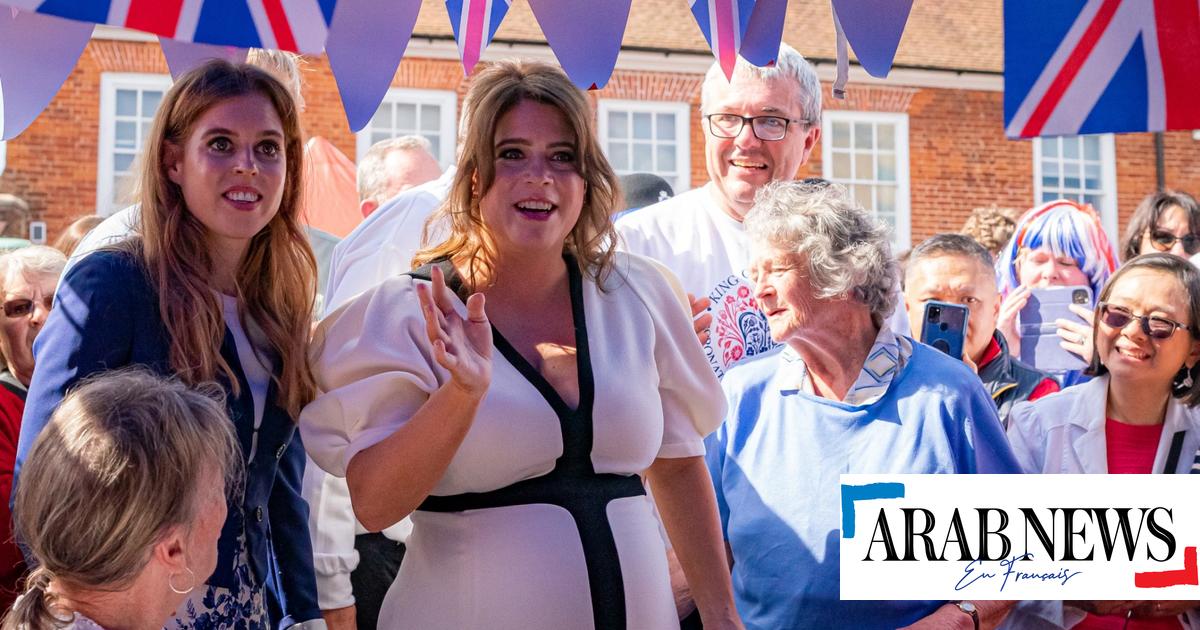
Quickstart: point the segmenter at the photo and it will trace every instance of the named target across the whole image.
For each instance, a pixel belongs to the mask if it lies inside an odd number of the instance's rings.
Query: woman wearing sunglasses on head
[[[22,426],[16,471],[19,490],[22,462],[64,395],[90,374],[137,364],[192,385],[216,381],[227,394],[227,410],[237,434],[246,471],[243,495],[230,501],[219,540],[215,572],[199,558],[187,558],[195,580],[180,578],[174,587],[189,594],[167,628],[324,628],[317,602],[307,507],[299,494],[305,457],[294,423],[302,406],[315,396],[316,387],[306,356],[315,292],[315,262],[298,218],[303,164],[299,117],[293,94],[269,73],[251,65],[212,61],[183,75],[162,99],[146,143],[139,180],[140,225],[133,237],[80,259],[63,278],[53,311],[34,349],[37,361]]]
[[[1184,258],[1157,252],[1132,259],[1116,272],[1102,291],[1096,308],[1093,356],[1089,370],[1096,378],[1086,383],[1014,408],[1007,432],[1015,455],[1026,473],[1088,473],[1107,474],[1187,473],[1192,463],[1191,455],[1200,447],[1200,325],[1200,272]],[[1200,615],[1195,608],[1200,602],[1078,602],[1066,611],[1067,618],[1086,618],[1073,628],[1092,630],[1107,628],[1152,629],[1200,628]]]
[[[1186,258],[1200,253],[1200,205],[1194,197],[1185,192],[1168,190],[1154,193],[1146,197],[1137,208],[1130,220],[1123,242],[1121,253],[1123,260],[1130,260],[1138,255],[1159,252],[1169,253]]]

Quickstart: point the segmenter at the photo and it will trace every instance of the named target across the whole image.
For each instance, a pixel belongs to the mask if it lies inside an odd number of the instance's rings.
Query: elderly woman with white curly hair
[[[1009,606],[1003,602],[885,601],[842,601],[839,596],[839,475],[846,473],[1019,473],[990,399],[978,378],[960,361],[893,332],[882,324],[895,307],[896,269],[885,228],[849,198],[841,186],[810,180],[774,183],[764,188],[745,221],[755,258],[750,271],[759,305],[768,318],[771,335],[785,349],[731,370],[722,383],[730,405],[725,424],[707,440],[707,460],[715,484],[723,530],[733,562],[733,580],[738,610],[747,628],[920,628],[993,627],[1004,618]]]

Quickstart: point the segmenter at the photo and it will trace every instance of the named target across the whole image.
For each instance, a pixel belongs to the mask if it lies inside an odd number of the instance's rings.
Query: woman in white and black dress
[[[738,627],[712,487],[703,462],[703,437],[719,424],[724,407],[720,389],[701,353],[680,296],[652,262],[614,252],[610,215],[619,197],[615,175],[601,154],[587,101],[560,70],[544,64],[501,62],[473,77],[464,147],[449,200],[434,218],[452,226],[447,241],[417,254],[417,269],[366,292],[321,322],[314,345],[314,365],[322,394],[302,413],[301,429],[312,458],[330,472],[347,477],[356,515],[372,531],[387,527],[411,512],[414,528],[399,576],[384,601],[379,619],[389,628],[675,628],[678,623],[669,582],[664,542],[638,475],[645,474],[706,624],[710,628]]]

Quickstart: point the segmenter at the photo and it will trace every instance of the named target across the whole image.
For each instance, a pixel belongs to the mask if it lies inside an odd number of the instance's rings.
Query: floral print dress
[[[175,618],[165,623],[164,630],[267,630],[269,626],[266,610],[264,588],[254,585],[249,566],[244,536],[239,538],[240,553],[236,557],[234,572],[238,580],[238,588],[234,590],[205,584],[197,585],[176,611]]]

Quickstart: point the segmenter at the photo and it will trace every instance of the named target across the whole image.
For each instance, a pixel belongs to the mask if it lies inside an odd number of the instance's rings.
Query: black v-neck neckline
[[[594,395],[594,383],[587,331],[581,272],[572,254],[564,252],[563,259],[567,266],[570,298],[576,348],[576,363],[579,392],[579,403],[573,410],[548,380],[509,342],[495,325],[491,325],[494,346],[501,354],[543,398],[563,422],[572,417],[583,415],[590,418]],[[462,295],[463,284],[452,264],[446,261],[444,271],[448,287],[464,300],[466,296]],[[587,449],[583,452],[590,452],[590,443]],[[588,430],[588,443],[591,437]]]

